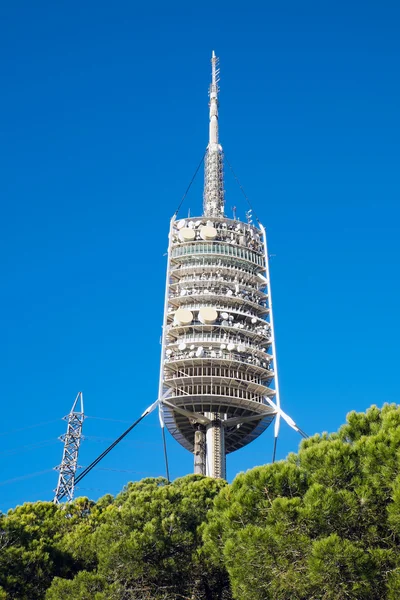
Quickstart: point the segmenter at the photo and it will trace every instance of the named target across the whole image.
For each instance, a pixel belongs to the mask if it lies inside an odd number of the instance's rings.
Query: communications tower
[[[217,478],[226,478],[226,455],[243,447],[257,438],[271,423],[275,416],[279,419],[279,394],[266,232],[261,224],[254,226],[250,218],[245,222],[227,218],[224,212],[223,150],[219,142],[218,115],[219,69],[217,56],[212,52],[212,77],[209,92],[209,141],[205,156],[203,216],[177,220],[175,214],[170,223],[159,391],[166,426],[177,441],[194,455],[194,472]]]

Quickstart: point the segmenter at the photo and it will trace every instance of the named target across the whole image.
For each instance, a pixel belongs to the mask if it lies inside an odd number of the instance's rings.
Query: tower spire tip
[[[204,198],[204,212],[205,216],[223,216],[224,208],[223,174],[222,161],[222,149],[219,143],[218,126],[218,108],[219,76],[219,62],[214,50],[212,50],[211,67],[211,83],[209,89],[209,141],[205,161],[205,182],[203,200]]]

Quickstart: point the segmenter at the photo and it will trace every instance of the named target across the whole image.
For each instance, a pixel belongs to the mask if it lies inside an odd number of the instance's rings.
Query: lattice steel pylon
[[[79,392],[74,402],[70,413],[63,418],[67,421],[67,432],[58,438],[63,442],[64,446],[62,461],[60,465],[54,468],[59,471],[58,483],[55,490],[54,503],[57,504],[65,497],[67,501],[72,501],[74,494],[75,475],[78,467],[78,459],[79,449],[82,438],[82,429],[84,417],[83,393]]]

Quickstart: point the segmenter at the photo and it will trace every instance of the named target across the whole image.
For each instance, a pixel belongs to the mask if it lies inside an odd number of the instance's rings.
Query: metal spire
[[[223,167],[222,160],[222,148],[219,143],[218,137],[218,107],[219,75],[220,71],[218,65],[219,61],[213,50],[211,59],[212,69],[212,78],[209,90],[209,96],[210,100],[209,105],[209,140],[205,160],[205,173],[203,203],[204,215],[208,217],[224,217],[224,211]]]
[[[219,69],[217,69],[218,59],[213,50],[211,59],[212,69],[212,79],[209,91],[210,100],[209,105],[210,110],[209,113],[210,120],[209,129],[209,150],[214,151],[218,151],[218,93],[219,89],[218,85],[219,79]]]
[[[82,437],[82,428],[84,417],[83,395],[80,391],[76,398],[69,414],[63,418],[67,421],[67,432],[59,438],[64,444],[62,463],[55,469],[59,471],[59,477],[57,487],[55,491],[54,503],[58,504],[62,498],[66,497],[67,501],[72,501],[74,494],[75,476],[78,465],[77,466],[79,448]],[[76,407],[79,400],[79,408]]]

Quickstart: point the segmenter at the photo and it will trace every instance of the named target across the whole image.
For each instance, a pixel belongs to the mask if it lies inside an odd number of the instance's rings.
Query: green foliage
[[[201,541],[198,529],[212,506],[214,498],[226,483],[193,475],[180,479],[168,486],[164,480],[145,480],[136,484],[130,484],[125,492],[116,498],[113,510],[108,511],[103,522],[94,535],[99,563],[98,570],[107,580],[112,580],[123,599],[127,586],[132,598],[143,598],[146,593],[152,598],[174,597],[178,594],[189,597],[195,592],[199,594],[206,594],[209,586],[207,571],[197,558],[197,551]],[[215,581],[215,568],[209,576]]]
[[[400,410],[396,405],[385,405],[381,410],[373,406],[364,414],[350,413],[346,422],[337,433],[318,435],[302,442],[299,452],[276,464],[259,467],[238,475],[232,484],[192,475],[169,484],[161,478],[131,483],[115,498],[109,495],[95,502],[82,497],[68,505],[56,506],[51,503],[26,504],[0,516],[0,600],[256,600],[398,600],[400,595]]]
[[[88,499],[81,499],[69,507],[74,513],[68,520],[64,511],[51,503],[39,502],[32,504],[26,504],[9,512],[7,516],[2,515],[0,522],[1,537],[0,568],[0,585],[5,591],[8,597],[23,600],[34,600],[42,598],[44,591],[50,584],[54,576],[68,577],[80,569],[81,565],[73,561],[72,557],[61,550],[58,543],[62,538],[76,523],[81,517],[80,505]]]
[[[45,598],[48,600],[72,599],[77,600],[109,600],[110,596],[110,587],[98,574],[85,571],[80,571],[73,580],[67,580],[56,577],[53,581],[51,586],[47,591]]]
[[[346,424],[335,434],[317,435],[303,442],[297,455],[291,454],[286,461],[254,469],[237,477],[231,486],[222,491],[202,528],[204,544],[203,549],[215,565],[225,566],[228,572],[234,598],[239,600],[313,600],[360,599],[379,600],[400,598],[400,409],[395,405],[386,405],[380,410],[373,405],[365,414],[350,413]]]

